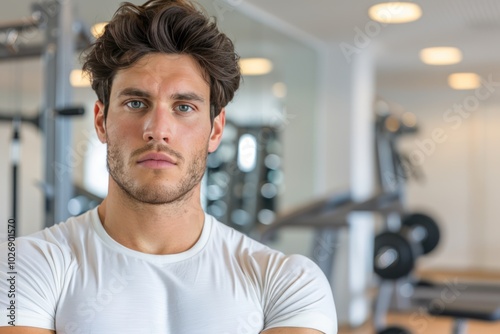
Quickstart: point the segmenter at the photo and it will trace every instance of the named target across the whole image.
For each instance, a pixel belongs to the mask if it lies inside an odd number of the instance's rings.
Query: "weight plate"
[[[440,232],[439,227],[436,221],[429,216],[424,214],[419,213],[416,213],[405,216],[402,222],[403,226],[410,228],[421,228],[425,230],[425,237],[420,241],[422,248],[423,254],[427,254],[434,250],[438,244],[440,240]]]
[[[374,270],[381,278],[388,279],[398,279],[406,276],[413,270],[415,263],[415,255],[410,243],[402,235],[391,232],[384,232],[376,236],[374,244]],[[388,251],[396,254],[387,265],[381,266],[379,264],[379,256]]]

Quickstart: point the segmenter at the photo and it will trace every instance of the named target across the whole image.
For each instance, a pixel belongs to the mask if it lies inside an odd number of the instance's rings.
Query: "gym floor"
[[[415,314],[401,313],[392,313],[388,315],[387,322],[392,325],[399,325],[411,330],[412,334],[446,334],[451,333],[452,329],[453,319],[444,317],[435,317],[426,315],[417,317]],[[464,280],[478,280],[500,284],[500,273],[494,273],[477,271],[455,272],[420,272],[417,276],[434,281],[443,281],[459,277]],[[482,334],[495,334],[500,333],[500,322],[494,322],[472,321],[467,322],[467,334],[474,334],[478,333]],[[343,327],[339,327],[339,334],[373,334],[374,330],[370,321],[360,327],[355,329]]]
[[[410,330],[414,334],[447,334],[452,332],[452,320],[448,318],[434,317],[429,316],[427,323],[419,322],[418,326],[411,326],[409,319],[410,319],[410,314],[391,314],[388,318],[388,323],[395,325],[400,325]],[[474,334],[496,334],[500,333],[500,322],[493,323],[474,321],[468,321],[467,333]],[[338,334],[374,334],[373,328],[370,324],[366,324],[356,329],[340,328]]]

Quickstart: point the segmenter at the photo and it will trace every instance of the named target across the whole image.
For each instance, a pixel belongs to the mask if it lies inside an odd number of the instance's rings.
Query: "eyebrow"
[[[203,103],[205,102],[205,99],[199,95],[193,92],[187,92],[185,93],[175,93],[170,96],[170,98],[174,100],[197,101]],[[151,94],[145,91],[139,89],[133,88],[127,88],[123,90],[118,94],[118,97],[126,96],[130,96],[147,98],[151,98]]]
[[[176,93],[172,95],[171,96],[172,99],[177,100],[193,101],[197,101],[203,103],[205,102],[204,98],[197,94],[192,92],[188,92],[186,93]]]
[[[150,98],[151,96],[150,94],[142,90],[134,88],[127,88],[123,90],[118,94],[118,97],[127,96],[132,96]]]

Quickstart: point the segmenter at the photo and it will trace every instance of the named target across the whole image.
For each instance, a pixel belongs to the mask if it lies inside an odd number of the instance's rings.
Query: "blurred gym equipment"
[[[482,285],[467,283],[466,289],[455,292],[444,300],[443,294],[448,293],[451,288],[448,284],[418,281],[413,275],[417,259],[434,251],[440,242],[440,232],[438,224],[431,216],[421,213],[403,213],[386,223],[386,229],[376,236],[374,246],[374,271],[381,279],[373,316],[376,333],[409,333],[406,329],[398,327],[387,327],[385,321],[388,310],[411,311],[422,309],[436,316],[448,316],[456,318],[453,334],[466,334],[466,319],[473,319],[489,321],[500,320],[500,287]],[[376,124],[378,175],[380,187],[386,191],[395,191],[402,196],[404,195],[404,185],[407,179],[411,177],[418,179],[422,178],[422,173],[412,164],[410,159],[396,149],[397,139],[400,135],[416,131],[416,124],[411,116],[402,115],[397,119],[391,113],[378,116]],[[393,152],[389,155],[380,153],[388,151]],[[388,160],[387,155],[394,158]]]
[[[65,155],[65,148],[71,145],[71,122],[68,116],[83,115],[83,108],[71,105],[71,87],[69,80],[74,52],[87,46],[92,40],[89,29],[83,24],[73,20],[71,0],[61,1],[54,0],[35,3],[32,7],[31,17],[8,23],[0,24],[0,32],[4,39],[0,43],[0,60],[8,60],[29,57],[42,57],[44,61],[44,87],[43,106],[37,118],[28,119],[22,116],[22,111],[0,111],[0,120],[12,122],[14,131],[13,140],[12,164],[13,172],[13,203],[12,215],[17,216],[16,206],[18,201],[17,182],[19,135],[19,128],[21,123],[26,122],[37,125],[42,132],[45,163],[43,189],[45,200],[44,206],[45,226],[50,226],[66,219],[71,215],[68,210],[68,203],[74,194],[72,172]]]
[[[396,304],[401,305],[403,300],[408,293],[404,288],[408,282],[410,276],[415,269],[417,258],[433,251],[438,244],[440,236],[439,229],[436,222],[430,217],[424,214],[418,213],[414,213],[403,217],[401,226],[399,231],[384,231],[376,236],[374,246],[374,272],[382,279],[380,285],[375,304],[374,317],[374,324],[379,333],[385,333],[386,329],[385,318],[389,309],[393,310],[398,307],[391,307],[394,298]],[[394,330],[404,330],[398,327],[393,327]]]
[[[468,319],[478,320],[491,322],[500,320],[500,304],[497,298],[497,302],[491,302],[480,300],[475,302],[467,301],[456,301],[446,304],[444,308],[433,306],[428,309],[429,314],[436,316],[453,317],[454,321],[451,334],[467,334],[467,323]]]
[[[423,214],[413,214],[404,218],[402,228],[399,232],[383,232],[376,237],[374,255],[374,270],[382,278],[375,306],[374,320],[376,328],[384,328],[384,320],[388,310],[412,311],[423,310],[434,316],[454,317],[453,334],[465,334],[467,319],[472,319],[486,321],[500,321],[500,287],[489,285],[480,285],[472,283],[438,283],[427,281],[418,281],[412,275],[418,258],[433,251],[439,242],[439,230],[436,222],[430,217]],[[377,333],[386,333],[386,329]],[[404,330],[398,328],[390,330]]]
[[[20,161],[21,130],[21,124],[25,123],[33,125],[41,131],[42,123],[42,113],[40,113],[36,116],[31,118],[20,116],[23,113],[19,111],[12,113],[4,113],[3,110],[0,114],[0,122],[12,122],[12,127],[11,154],[10,159],[12,170],[12,211],[11,216],[16,222],[17,218],[17,211],[19,198],[18,193],[19,193],[18,186],[19,181],[18,178],[18,172]],[[84,114],[84,107],[71,107],[69,108],[59,109],[54,111],[54,114],[58,116],[78,116]],[[17,235],[17,228],[15,223],[14,235]],[[9,114],[16,115],[14,116],[6,116]]]
[[[227,122],[222,141],[218,149],[208,156],[207,164],[205,198],[206,211],[222,222],[246,234],[252,234],[261,226],[267,225],[275,221],[276,201],[283,182],[283,173],[281,169],[281,147],[277,130],[269,126],[239,126],[232,122]]]

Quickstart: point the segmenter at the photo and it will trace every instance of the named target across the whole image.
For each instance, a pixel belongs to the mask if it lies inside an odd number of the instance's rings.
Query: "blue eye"
[[[177,108],[180,112],[185,113],[192,111],[194,109],[191,106],[187,105],[179,105]]]
[[[144,103],[140,101],[134,100],[135,101],[131,101],[126,104],[129,107],[133,109],[138,109],[146,107]]]

